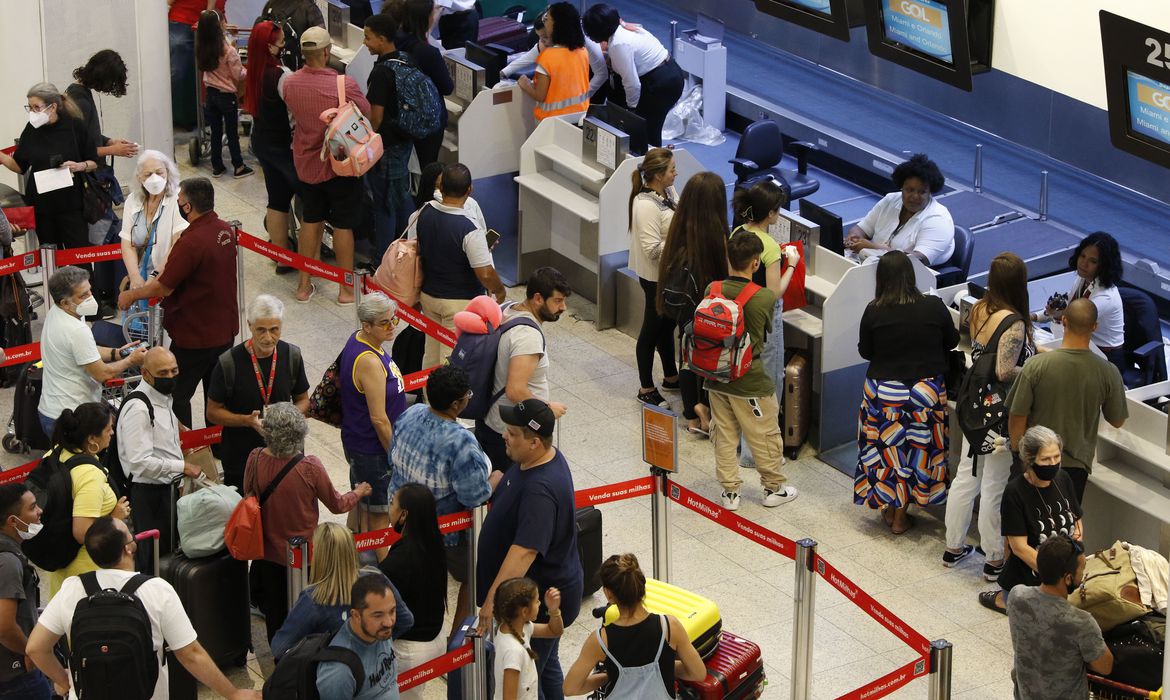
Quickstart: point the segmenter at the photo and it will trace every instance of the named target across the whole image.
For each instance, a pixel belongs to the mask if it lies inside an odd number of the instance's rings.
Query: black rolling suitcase
[[[577,544],[584,577],[583,597],[590,595],[601,587],[599,572],[602,561],[602,513],[593,506],[587,506],[576,511],[577,536],[578,540]]]
[[[167,670],[168,696],[171,700],[197,700],[198,694],[198,685],[192,675],[180,662],[171,649],[164,647],[165,654],[163,662]],[[156,577],[160,577],[160,556],[159,539],[157,535],[152,538],[154,568],[152,573]],[[142,546],[141,539],[138,546]]]
[[[51,447],[49,437],[43,432],[38,413],[38,407],[42,391],[43,364],[38,362],[24,364],[16,385],[13,399],[14,405],[11,432],[3,438],[3,446],[7,451],[15,453],[27,453],[31,451],[44,451]]]

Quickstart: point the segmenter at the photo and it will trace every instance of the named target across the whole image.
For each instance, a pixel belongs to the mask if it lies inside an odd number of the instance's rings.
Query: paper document
[[[73,176],[67,167],[58,167],[60,168],[48,169],[34,172],[34,177],[36,188],[38,193],[45,193],[73,186]]]

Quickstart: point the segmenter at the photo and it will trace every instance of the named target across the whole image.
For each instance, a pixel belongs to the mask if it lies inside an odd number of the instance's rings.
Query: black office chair
[[[967,281],[974,250],[974,236],[965,228],[955,225],[955,249],[952,255],[948,260],[932,268],[938,273],[937,288],[942,288],[962,283]]]
[[[736,176],[735,189],[747,188],[767,178],[773,179],[785,192],[787,200],[786,208],[790,208],[793,201],[811,195],[819,189],[820,182],[808,175],[808,154],[817,147],[807,142],[791,141],[786,144],[778,124],[770,120],[762,120],[750,124],[744,129],[734,158],[730,160]],[[786,152],[797,157],[797,170],[781,168],[780,164]]]
[[[1125,365],[1122,378],[1128,389],[1167,380],[1167,367],[1158,311],[1151,297],[1139,289],[1121,286],[1119,290],[1123,306]]]

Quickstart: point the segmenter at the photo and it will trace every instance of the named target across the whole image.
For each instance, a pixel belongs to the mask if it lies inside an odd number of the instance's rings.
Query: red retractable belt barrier
[[[221,442],[222,438],[222,427],[218,426],[213,426],[203,429],[189,430],[185,431],[180,434],[180,444],[183,449],[193,449],[212,445]]]
[[[382,293],[395,300],[398,306],[398,316],[425,334],[450,347],[454,347],[456,340],[455,333],[423,315],[412,307],[405,304],[367,277],[362,288],[364,292],[376,291]]]
[[[237,230],[237,242],[240,247],[259,253],[273,260],[296,268],[313,276],[337,283],[353,286],[353,273],[335,266],[303,256],[258,238],[242,230]]]
[[[3,349],[4,360],[0,363],[0,367],[34,362],[40,359],[40,343],[30,343],[32,344],[21,345]]]
[[[931,647],[930,641],[920,634],[845,576],[822,557],[817,555],[813,566],[817,573],[858,607],[876,621],[910,646],[916,653],[929,655]]]
[[[463,646],[445,654],[399,674],[398,679],[398,688],[400,692],[416,687],[435,678],[470,664],[474,661],[474,652],[473,645],[469,642]]]
[[[669,486],[668,497],[683,506],[725,527],[742,535],[755,542],[790,559],[795,558],[796,548],[794,541],[737,515],[706,499],[696,493],[672,481]]]
[[[23,481],[27,478],[29,473],[41,462],[39,458],[20,466],[0,472],[0,485],[4,485],[12,483],[18,483]]]
[[[0,260],[0,275],[7,275],[28,269],[34,268],[40,266],[40,250],[35,250],[30,252],[9,257]]]
[[[926,674],[930,671],[929,656],[916,659],[880,678],[837,698],[836,700],[874,700],[888,695],[908,684],[916,678]]]
[[[57,250],[55,254],[55,262],[58,267],[116,260],[121,259],[121,247],[115,243],[110,245],[76,248],[72,248]]]
[[[575,499],[577,508],[649,495],[654,491],[654,481],[652,477],[645,477],[615,484],[575,491]]]

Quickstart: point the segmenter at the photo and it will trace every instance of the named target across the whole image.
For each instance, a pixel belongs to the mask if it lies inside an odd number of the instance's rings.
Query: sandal
[[[688,425],[683,428],[687,433],[700,436],[702,438],[709,438],[710,436],[709,432],[701,429],[701,427],[693,427]]]
[[[1000,591],[992,591],[979,592],[978,597],[979,603],[984,607],[988,609],[1007,616],[1007,610],[996,605],[996,599]]]
[[[302,299],[300,290],[297,291],[295,297],[296,302],[304,304],[310,302],[316,292],[315,284],[311,283],[310,282],[308,294]]]
[[[906,523],[902,529],[895,529],[891,524],[891,533],[895,535],[902,535],[914,527],[916,522],[913,516],[905,515]]]

